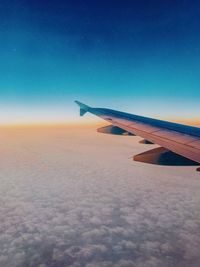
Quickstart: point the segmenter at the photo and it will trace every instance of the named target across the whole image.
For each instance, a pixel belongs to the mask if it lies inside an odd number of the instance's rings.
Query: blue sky
[[[2,110],[0,117],[0,122],[40,121],[78,121],[77,108],[72,101],[77,99],[92,105],[110,107],[148,116],[167,117],[200,117],[199,105],[200,89],[200,1],[179,0],[169,1],[148,0],[136,1],[93,1],[89,0],[75,1],[51,1],[12,0],[0,2],[0,36],[1,40],[0,47],[0,103]]]

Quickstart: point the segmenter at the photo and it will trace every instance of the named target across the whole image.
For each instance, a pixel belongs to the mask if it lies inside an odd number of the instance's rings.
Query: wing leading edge
[[[157,144],[173,152],[189,159],[196,162],[200,163],[200,128],[166,121],[145,117],[114,110],[105,108],[94,108],[86,105],[78,101],[74,101],[79,105],[80,109],[80,115],[83,116],[87,112],[91,113],[107,121],[113,125],[118,127],[134,135],[137,135],[155,144]]]

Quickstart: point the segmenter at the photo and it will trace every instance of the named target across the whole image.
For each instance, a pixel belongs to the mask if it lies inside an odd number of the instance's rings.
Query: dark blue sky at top
[[[140,1],[93,1],[89,0],[75,1],[16,0],[8,1],[2,0],[0,4],[0,76],[0,91],[1,103],[12,103],[20,105],[30,105],[45,104],[66,105],[76,98],[87,102],[101,105],[106,104],[113,107],[129,105],[136,103],[160,103],[160,108],[167,102],[177,102],[185,108],[185,104],[188,103],[188,108],[195,106],[200,96],[200,2],[195,0],[151,1],[144,0]]]

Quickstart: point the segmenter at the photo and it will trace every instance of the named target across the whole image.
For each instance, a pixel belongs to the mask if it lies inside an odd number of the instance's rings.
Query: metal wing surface
[[[200,163],[200,128],[181,124],[166,121],[145,117],[114,110],[105,108],[93,108],[79,102],[80,101],[75,101],[80,107],[80,115],[83,116],[87,111],[107,121],[113,125],[118,127],[134,135],[137,135],[151,142],[159,145],[175,153],[185,157],[193,161]]]

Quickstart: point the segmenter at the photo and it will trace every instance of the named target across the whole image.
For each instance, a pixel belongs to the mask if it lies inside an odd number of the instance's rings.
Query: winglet
[[[90,107],[78,101],[75,101],[76,105],[77,103],[80,108],[80,116],[82,116],[88,111]]]

